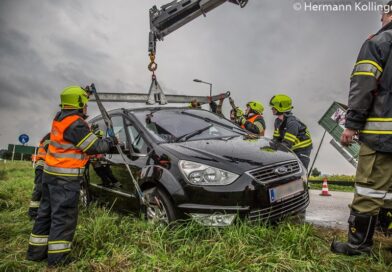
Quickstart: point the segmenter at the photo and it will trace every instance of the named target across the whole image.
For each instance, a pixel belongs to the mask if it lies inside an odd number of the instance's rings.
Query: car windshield
[[[229,121],[205,110],[179,109],[160,109],[162,110],[142,111],[134,111],[133,113],[151,134],[155,138],[159,141],[164,142],[175,142],[191,140],[196,140],[216,138],[226,138],[239,136],[245,134],[245,132]]]

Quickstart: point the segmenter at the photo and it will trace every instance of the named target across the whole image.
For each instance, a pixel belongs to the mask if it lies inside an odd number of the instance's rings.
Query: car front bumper
[[[291,216],[303,213],[309,204],[309,194],[307,189],[299,194],[295,195],[292,197],[281,202],[273,203],[266,207],[256,208],[252,208],[249,206],[220,206],[196,204],[183,204],[178,206],[182,213],[194,219],[200,224],[208,226],[227,226],[233,223],[235,218],[241,218],[253,222],[275,222]]]

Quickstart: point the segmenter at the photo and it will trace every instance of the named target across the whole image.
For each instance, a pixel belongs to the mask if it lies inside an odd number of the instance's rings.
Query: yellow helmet
[[[292,99],[288,96],[284,94],[278,94],[274,96],[273,96],[270,101],[270,106],[280,113],[288,112],[292,110],[293,108],[292,103]]]
[[[78,86],[70,86],[65,88],[62,92],[60,96],[61,100],[61,104],[60,105],[62,109],[82,109],[87,104],[88,100],[88,96],[85,90]]]
[[[261,102],[257,101],[251,101],[247,103],[246,106],[249,106],[252,111],[259,114],[263,114],[264,108],[263,104]]]

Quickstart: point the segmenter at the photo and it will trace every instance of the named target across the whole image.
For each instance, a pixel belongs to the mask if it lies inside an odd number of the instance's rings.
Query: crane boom
[[[164,37],[201,15],[206,15],[206,13],[226,2],[230,2],[234,4],[239,5],[242,9],[247,4],[248,0],[176,0],[164,5],[159,10],[155,5],[149,10],[150,22],[149,45],[149,53],[155,56],[156,48],[156,44],[157,40],[163,40]]]

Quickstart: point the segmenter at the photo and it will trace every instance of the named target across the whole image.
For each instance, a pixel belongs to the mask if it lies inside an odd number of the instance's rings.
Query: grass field
[[[77,231],[74,239],[72,255],[76,260],[67,267],[47,270],[45,262],[38,263],[26,261],[25,254],[29,236],[33,223],[28,220],[26,213],[33,182],[33,172],[28,163],[10,163],[4,164],[0,163],[0,271],[384,271],[392,271],[392,254],[385,250],[385,246],[392,246],[391,242],[377,236],[373,256],[348,257],[331,254],[328,246],[335,235],[342,239],[346,236],[343,232],[319,229],[307,224],[299,225],[287,222],[283,223],[276,227],[269,227],[242,223],[226,228],[207,228],[189,222],[172,229],[152,225],[131,216],[120,215],[107,209],[94,206],[88,209],[81,209]]]

